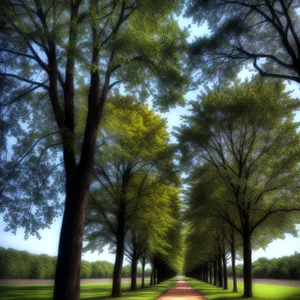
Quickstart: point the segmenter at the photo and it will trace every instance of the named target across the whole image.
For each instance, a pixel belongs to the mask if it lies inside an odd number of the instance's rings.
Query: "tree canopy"
[[[217,0],[190,0],[188,3],[187,15],[192,17],[196,22],[201,23],[205,21],[209,23],[210,34],[204,37],[198,38],[191,44],[190,51],[192,59],[203,75],[212,78],[225,81],[234,77],[238,74],[242,67],[250,63],[261,76],[291,80],[300,83],[300,45],[299,14],[298,10],[300,3],[298,0],[285,1],[286,0],[245,0],[241,1]]]
[[[244,272],[245,294],[248,297],[252,295],[251,282],[251,244],[252,236],[263,224],[268,228],[267,223],[273,219],[273,224],[278,224],[277,230],[285,228],[284,221],[293,226],[290,221],[282,217],[282,213],[299,211],[298,185],[299,171],[298,161],[299,153],[299,134],[297,130],[298,124],[293,121],[294,111],[299,105],[299,101],[291,98],[284,90],[284,85],[280,82],[266,82],[262,79],[256,77],[253,81],[213,90],[208,90],[200,96],[202,102],[196,101],[191,102],[192,115],[184,117],[185,125],[178,129],[178,136],[183,155],[183,160],[189,167],[192,162],[194,170],[191,196],[194,202],[199,202],[198,209],[204,208],[207,204],[213,209],[205,212],[209,215],[214,213],[230,225],[243,237]],[[194,206],[193,213],[197,214],[197,207]]]

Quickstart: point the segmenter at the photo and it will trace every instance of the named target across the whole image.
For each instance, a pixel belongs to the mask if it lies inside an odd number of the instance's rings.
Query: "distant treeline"
[[[7,249],[0,247],[0,279],[54,279],[56,262],[56,257],[50,256],[44,254],[40,255],[31,254],[26,251],[20,251],[11,248]],[[82,261],[81,268],[81,278],[87,279],[88,278],[112,278],[113,270],[113,264],[106,261],[96,261],[94,262]],[[122,277],[130,277],[130,267],[128,266],[123,267]],[[150,276],[151,270],[146,268],[145,276]],[[138,276],[141,276],[141,269],[138,267]]]
[[[260,258],[253,263],[253,278],[258,278],[281,279],[300,279],[300,253],[296,253],[291,256],[286,256],[279,258],[268,259],[266,258]],[[243,265],[239,264],[236,267],[238,277],[243,277]],[[229,276],[232,276],[232,271],[230,266],[228,269]]]

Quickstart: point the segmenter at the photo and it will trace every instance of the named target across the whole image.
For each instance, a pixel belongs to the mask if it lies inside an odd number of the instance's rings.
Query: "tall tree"
[[[142,105],[132,98],[116,96],[108,103],[101,132],[102,150],[97,157],[94,170],[95,180],[93,184],[91,194],[94,199],[89,208],[87,228],[87,237],[90,242],[89,247],[93,248],[110,238],[110,243],[114,244],[116,255],[114,271],[112,296],[121,296],[121,275],[125,249],[126,235],[130,234],[130,255],[135,268],[142,252],[137,255],[137,246],[138,227],[144,228],[148,226],[148,235],[145,231],[145,236],[157,235],[161,232],[160,238],[162,242],[170,223],[170,211],[169,202],[173,193],[178,180],[172,161],[173,154],[166,128],[166,122],[146,106]],[[134,289],[136,285],[133,281]]]
[[[1,170],[1,211],[6,213],[5,218],[9,229],[15,230],[19,226],[24,226],[29,233],[36,233],[38,229],[49,225],[55,216],[55,211],[45,199],[51,199],[50,185],[60,180],[49,178],[52,168],[46,172],[47,164],[39,164],[49,148],[61,143],[62,161],[57,162],[64,167],[65,196],[63,220],[60,238],[54,290],[54,299],[79,299],[81,250],[86,208],[94,161],[97,133],[108,94],[117,85],[121,83],[146,97],[150,93],[158,95],[155,102],[160,107],[184,103],[182,94],[186,80],[181,71],[180,54],[184,47],[185,34],[181,31],[172,17],[174,11],[179,11],[181,1],[117,0],[98,1],[86,0],[65,1],[15,0],[1,1],[0,11],[1,37],[1,104],[4,108],[1,112],[1,124],[5,124],[6,134],[17,138],[16,147],[23,153],[18,157],[13,155],[6,173]],[[18,144],[20,134],[29,128],[31,115],[37,111],[43,121],[52,116],[51,129],[46,135],[34,134],[26,145]],[[77,108],[79,93],[85,102],[87,107],[83,128],[79,128],[75,115]],[[14,188],[15,180],[26,161],[29,165],[27,176],[21,177],[21,184]],[[39,186],[30,192],[15,205],[16,201],[26,188],[28,182],[33,186],[35,182]],[[48,105],[40,106],[41,91],[49,101]],[[40,176],[37,180],[30,180],[37,169]],[[56,138],[46,145],[45,140],[52,135]],[[37,157],[34,162],[28,158],[34,152]],[[82,84],[86,85],[84,94],[79,92],[82,88]],[[36,197],[36,189],[44,197]],[[33,111],[26,117],[23,113]],[[27,210],[31,219],[25,214]]]
[[[198,39],[192,43],[190,49],[192,57],[196,65],[200,67],[204,74],[216,79],[232,77],[237,75],[242,66],[252,63],[254,68],[261,76],[286,79],[295,81],[300,83],[300,30],[298,25],[299,21],[299,12],[300,0],[294,0],[218,0],[189,0],[188,3],[187,15],[193,17],[195,21],[201,23],[205,21],[209,23],[210,35]]]
[[[179,131],[179,137],[185,159],[199,166],[205,161],[210,167],[210,178],[218,178],[225,189],[225,196],[219,200],[225,202],[228,209],[236,211],[238,218],[238,223],[228,213],[227,209],[220,213],[225,220],[239,232],[243,239],[244,275],[244,297],[252,297],[252,247],[251,242],[254,232],[270,219],[275,218],[277,223],[280,224],[280,214],[286,212],[299,211],[300,207],[298,196],[298,179],[299,135],[297,131],[298,123],[293,122],[293,110],[299,105],[299,101],[291,99],[289,95],[283,91],[285,86],[280,82],[266,82],[258,77],[252,81],[213,91],[208,89],[206,94],[201,94],[201,102],[192,102],[191,116],[185,116],[186,123]]]

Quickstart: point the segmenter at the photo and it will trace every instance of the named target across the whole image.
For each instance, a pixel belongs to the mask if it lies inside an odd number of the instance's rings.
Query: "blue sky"
[[[30,237],[26,240],[24,240],[24,231],[20,229],[15,235],[9,232],[4,232],[5,226],[2,218],[0,216],[0,247],[8,248],[10,247],[21,250],[25,250],[29,252],[39,254],[44,253],[53,256],[57,254],[59,236],[61,224],[61,219],[59,219],[53,223],[50,229],[41,231],[42,238],[40,240],[34,237]],[[274,240],[265,250],[261,249],[253,252],[253,259],[255,260],[261,257],[266,257],[270,258],[275,257],[280,257],[286,255],[292,255],[295,251],[300,252],[300,238],[295,238],[290,235],[286,235],[284,240]],[[179,116],[186,114],[187,112],[186,108],[178,107],[180,108],[173,109],[169,112],[162,115],[167,119],[170,132],[173,126],[179,126],[181,121]],[[100,260],[114,261],[114,255],[110,254],[107,249],[99,255],[98,253],[87,253],[83,255],[83,259],[91,261]],[[191,41],[194,37],[209,33],[206,23],[201,27],[194,25],[189,28],[191,35],[189,39]],[[294,90],[293,95],[295,97],[300,97],[300,93],[299,84],[293,83],[287,86],[289,90]],[[179,23],[182,28],[190,25],[192,20],[179,18]],[[242,80],[249,76],[252,76],[252,72],[248,70],[244,70],[238,75]],[[201,88],[200,86],[199,90],[188,93],[187,99],[195,99],[197,94]],[[295,119],[300,120],[300,114],[298,114]],[[300,235],[300,225],[297,225],[298,231]]]

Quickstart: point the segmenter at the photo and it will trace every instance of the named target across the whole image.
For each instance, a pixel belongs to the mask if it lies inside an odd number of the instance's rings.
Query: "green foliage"
[[[169,142],[169,136],[166,129],[166,122],[146,106],[141,104],[133,98],[116,95],[107,104],[104,114],[102,129],[99,133],[99,140],[101,144],[101,150],[96,157],[95,170],[95,180],[92,185],[91,198],[87,217],[86,232],[87,245],[85,250],[101,251],[104,245],[109,244],[114,250],[116,241],[121,232],[127,237],[126,242],[125,252],[130,259],[133,251],[138,258],[147,250],[168,257],[169,262],[177,264],[174,259],[179,244],[173,236],[173,229],[178,234],[180,225],[179,214],[180,207],[179,200],[179,192],[177,187],[180,183],[173,160],[173,146]],[[119,229],[119,224],[124,221],[124,229]]]
[[[1,80],[1,108],[0,115],[1,131],[0,154],[1,158],[0,183],[0,213],[3,213],[8,230],[16,231],[19,226],[25,228],[25,235],[38,233],[39,229],[48,227],[64,208],[58,195],[65,192],[65,176],[69,173],[63,152],[68,154],[68,160],[78,165],[82,156],[81,152],[85,133],[87,137],[91,132],[87,127],[87,119],[94,128],[98,128],[107,97],[113,93],[118,85],[122,83],[128,94],[140,95],[139,100],[144,101],[148,96],[153,98],[156,106],[164,110],[177,104],[183,105],[189,77],[184,73],[183,62],[185,58],[186,42],[186,33],[179,28],[173,17],[173,13],[179,13],[184,2],[180,0],[151,1],[147,0],[135,1],[53,1],[23,1],[20,5],[8,0],[0,3],[1,37],[1,54],[3,62],[0,72]],[[90,156],[90,152],[84,154]]]
[[[300,83],[299,55],[298,57],[300,34],[298,26],[299,20],[299,14],[298,10],[300,3],[298,0],[286,1],[274,0],[276,1],[252,0],[234,1],[228,0],[189,0],[187,3],[187,15],[193,18],[198,23],[208,22],[210,33],[197,39],[190,45],[190,50],[191,58],[195,66],[201,70],[202,80],[204,75],[211,79],[227,81],[232,78],[237,76],[242,67],[251,63],[258,73],[263,76],[293,80]]]
[[[299,208],[297,186],[299,139],[297,131],[298,123],[293,122],[294,111],[299,105],[298,100],[293,100],[283,91],[284,87],[280,82],[265,82],[257,78],[252,81],[217,90],[208,90],[206,94],[201,95],[201,102],[192,102],[192,116],[185,117],[186,123],[179,131],[180,144],[185,162],[193,162],[195,167],[192,175],[193,179],[191,193],[189,200],[199,207],[205,203],[214,209],[224,203],[223,211],[230,212],[231,220],[236,219],[238,229],[241,224],[236,215],[232,215],[236,211],[251,213],[251,228],[255,229],[268,216],[284,210],[290,210]],[[275,222],[280,222],[279,216]],[[280,220],[288,222],[286,218]],[[291,193],[286,193],[287,188]]]
[[[260,78],[255,78],[250,82],[240,83],[236,82],[231,86],[213,90],[209,89],[199,97],[199,101],[192,101],[191,115],[184,117],[185,123],[178,131],[178,136],[182,153],[182,163],[190,173],[187,179],[189,186],[186,196],[187,211],[186,216],[189,222],[187,230],[187,264],[186,269],[190,271],[197,267],[199,263],[210,262],[216,251],[216,241],[226,238],[227,250],[231,241],[227,237],[232,229],[239,237],[237,241],[240,245],[247,241],[251,241],[253,248],[264,247],[275,238],[283,238],[285,231],[297,235],[295,224],[299,217],[300,205],[298,189],[299,162],[299,134],[297,130],[299,123],[293,122],[294,111],[299,105],[299,100],[291,98],[288,93],[284,93],[284,85],[280,82],[265,81]]]
[[[0,267],[1,271],[0,275],[0,279],[53,279],[55,275],[56,257],[52,257],[44,254],[40,255],[31,254],[25,251],[20,251],[9,248],[9,249],[0,248]],[[94,262],[82,261],[81,268],[81,279],[94,278],[112,278],[113,270],[113,264],[106,261],[96,261]],[[130,269],[129,270],[125,277],[129,277]],[[150,275],[149,270],[148,269],[146,276]],[[141,273],[141,269],[139,269],[139,274]]]
[[[95,262],[91,262],[91,269],[92,269],[90,278],[111,278],[113,273],[113,264],[105,261],[97,261]]]
[[[0,278],[3,279],[50,279],[54,278],[56,259],[55,257],[51,257],[47,255],[34,255],[29,253],[25,251],[20,251],[9,248],[9,249],[0,248],[0,263],[1,269]]]
[[[89,278],[91,278],[92,271],[92,267],[90,262],[85,261],[81,261],[81,275],[80,277],[84,279]]]
[[[300,254],[296,252],[294,255],[277,258],[269,259],[264,258],[260,258],[253,263],[253,278],[264,278],[283,279],[287,279],[300,280]]]

